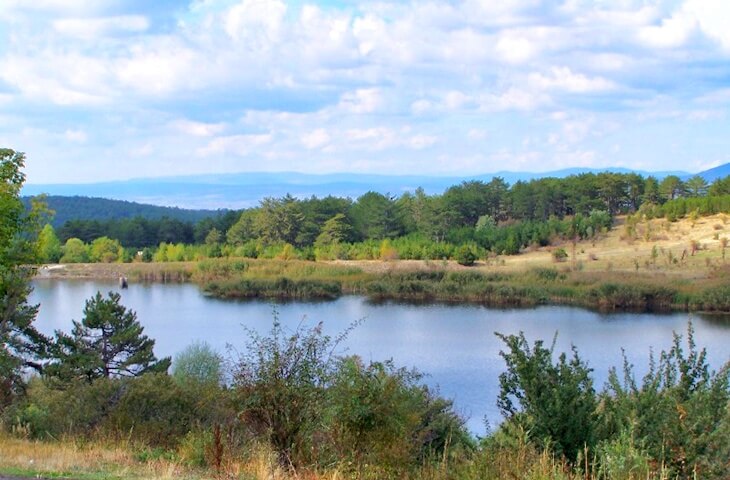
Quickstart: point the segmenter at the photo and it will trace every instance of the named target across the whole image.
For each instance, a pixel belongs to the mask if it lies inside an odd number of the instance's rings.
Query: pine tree
[[[95,296],[86,301],[83,320],[79,322],[75,321],[71,336],[57,331],[55,354],[56,360],[46,368],[48,375],[64,380],[82,378],[91,381],[97,378],[111,377],[137,376],[150,372],[166,372],[171,362],[169,357],[159,360],[153,354],[154,341],[143,334],[143,328],[138,321],[136,313],[120,304],[120,294],[110,291],[105,299],[99,291]]]

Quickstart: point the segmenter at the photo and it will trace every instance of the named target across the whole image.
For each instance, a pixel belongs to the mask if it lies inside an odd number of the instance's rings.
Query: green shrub
[[[425,387],[419,384],[422,375],[414,371],[395,367],[392,362],[363,364],[359,357],[348,357],[341,360],[334,371],[331,386],[327,389],[328,423],[334,460],[360,468],[364,465],[375,465],[382,476],[402,476],[410,469],[429,459],[442,460],[445,454],[458,450],[472,450],[473,444],[462,419],[453,412],[452,403],[435,396]]]
[[[556,249],[552,251],[552,253],[553,261],[558,262],[564,262],[566,261],[568,257],[568,253],[562,248],[556,248]]]
[[[324,389],[333,371],[335,360],[331,354],[334,344],[330,338],[322,333],[322,325],[311,328],[301,325],[294,331],[288,334],[276,317],[267,337],[250,330],[246,350],[235,366],[233,379],[234,401],[244,422],[275,449],[282,463],[299,465],[310,460],[312,443],[315,432],[321,429],[322,410],[324,405]]]
[[[477,261],[478,257],[475,246],[466,244],[461,246],[456,250],[455,257],[456,261],[461,265],[466,266],[472,266]]]
[[[216,352],[205,342],[197,341],[187,347],[175,357],[172,366],[172,372],[173,376],[178,383],[184,384],[192,382],[201,384],[220,385],[223,380],[223,372],[222,357]]]
[[[499,376],[500,390],[498,405],[507,422],[518,424],[530,433],[530,438],[543,448],[551,448],[556,454],[563,455],[570,461],[575,461],[579,453],[586,447],[591,448],[595,445],[596,399],[589,368],[579,357],[575,348],[569,361],[565,353],[559,356],[557,363],[553,363],[554,342],[550,349],[544,347],[542,341],[536,341],[531,348],[522,332],[518,335],[496,335],[507,345],[507,351],[500,351],[508,370]]]
[[[694,342],[693,330],[690,323],[686,337],[686,352],[680,335],[675,334],[672,349],[660,354],[658,362],[651,358],[649,371],[640,384],[636,381],[630,363],[624,362],[622,381],[615,369],[610,372],[608,386],[601,396],[600,427],[605,438],[615,438],[628,429],[634,429],[635,434],[653,460],[669,468],[670,477],[691,478],[698,472],[701,478],[728,478],[730,474],[730,434],[730,362],[726,363],[718,373],[710,372],[705,351],[697,348]]]

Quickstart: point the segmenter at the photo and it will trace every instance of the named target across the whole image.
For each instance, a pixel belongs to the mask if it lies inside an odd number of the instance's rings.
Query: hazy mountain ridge
[[[132,179],[131,180],[85,184],[65,184],[25,185],[23,195],[36,195],[42,193],[59,196],[81,196],[114,199],[163,206],[196,209],[244,208],[254,206],[264,197],[279,197],[289,194],[301,198],[314,195],[319,197],[331,195],[355,198],[371,190],[396,195],[421,187],[429,194],[440,193],[452,186],[467,180],[479,180],[487,182],[497,175],[510,184],[545,177],[563,177],[586,173],[612,172],[619,173],[637,173],[644,176],[652,175],[658,178],[673,174],[686,179],[695,174],[675,171],[651,172],[621,168],[592,169],[588,168],[571,168],[548,172],[520,172],[502,171],[491,174],[437,177],[433,176],[353,174],[341,173],[316,175],[291,172],[260,172]],[[710,181],[730,174],[730,163],[697,174]]]

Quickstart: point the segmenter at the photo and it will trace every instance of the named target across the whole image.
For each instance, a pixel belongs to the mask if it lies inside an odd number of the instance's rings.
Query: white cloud
[[[413,149],[418,150],[424,149],[432,146],[438,141],[438,137],[431,135],[416,135],[408,139],[408,146]]]
[[[528,83],[532,86],[544,90],[549,90],[553,89],[566,91],[572,93],[588,93],[609,91],[615,89],[616,85],[611,81],[601,77],[588,77],[579,73],[574,73],[569,67],[551,67],[549,74],[535,73],[530,74],[528,78]]]
[[[319,149],[326,146],[330,142],[331,138],[326,129],[320,128],[313,131],[306,133],[301,136],[301,143],[308,149]]]
[[[447,108],[453,110],[457,110],[461,108],[468,103],[469,103],[473,100],[469,96],[464,94],[463,92],[453,90],[448,92],[447,92],[444,98],[444,103]]]
[[[272,143],[273,135],[270,133],[266,134],[243,134],[217,137],[210,141],[205,147],[198,149],[197,153],[202,156],[228,155],[245,156],[250,155],[256,148]]]
[[[4,11],[11,12],[20,10],[43,11],[59,12],[63,13],[70,12],[96,12],[101,11],[109,6],[108,0],[36,0],[32,1],[24,0],[3,0],[0,4],[0,14]]]
[[[210,123],[198,122],[185,119],[179,119],[171,123],[171,127],[175,130],[186,135],[198,137],[209,137],[221,133],[227,126],[223,123]]]
[[[498,94],[487,94],[480,99],[480,110],[485,111],[518,110],[532,110],[551,103],[550,97],[544,93],[516,87],[511,87]]]
[[[419,115],[426,113],[434,108],[434,104],[430,101],[425,99],[421,99],[414,101],[411,105],[411,110],[414,114]]]
[[[724,49],[730,50],[730,17],[730,3],[725,0],[687,0],[684,9],[688,14],[694,16],[700,28],[707,36],[720,43]]]
[[[476,141],[480,141],[486,139],[488,136],[488,131],[484,130],[485,129],[472,128],[467,132],[467,136],[469,140]]]
[[[278,41],[282,32],[283,22],[287,9],[286,4],[277,0],[244,0],[229,9],[224,20],[225,30],[231,38],[242,43],[248,48],[265,48],[268,43]]]
[[[395,146],[398,142],[398,136],[394,130],[386,127],[372,127],[374,128],[354,129],[350,129],[345,132],[345,138],[349,140],[348,145],[351,148],[361,148],[367,150],[383,150]]]
[[[0,71],[0,79],[15,87],[24,96],[34,101],[47,100],[59,105],[79,105],[92,106],[106,103],[111,92],[108,85],[110,79],[107,67],[103,61],[73,53],[65,54],[43,51],[32,57],[12,55],[3,58],[3,67]]]
[[[76,37],[87,40],[92,40],[105,35],[121,33],[138,33],[146,31],[150,25],[149,21],[146,17],[139,15],[127,15],[123,16],[96,18],[66,18],[53,21],[53,28],[60,33],[70,36]]]
[[[87,141],[88,137],[85,131],[79,129],[73,130],[69,129],[64,132],[64,138],[69,141],[75,143],[84,143]]]
[[[204,68],[206,63],[204,56],[175,39],[169,38],[162,38],[153,42],[136,44],[130,47],[129,55],[124,58],[118,59],[114,66],[115,80],[124,87],[130,88],[144,95],[167,95],[187,88],[192,85],[201,84],[207,73]]]
[[[358,89],[354,91],[348,92],[342,95],[339,104],[339,108],[346,112],[357,114],[364,114],[373,113],[380,109],[383,105],[383,99],[381,89],[373,88],[367,89]]]
[[[669,48],[675,48],[685,44],[697,25],[695,19],[683,12],[681,12],[668,18],[662,20],[661,25],[642,27],[639,31],[639,39],[644,43],[652,47]]]
[[[527,62],[536,54],[538,49],[536,45],[527,38],[518,34],[508,32],[500,37],[496,45],[495,49],[498,55],[505,61],[512,64],[519,64]]]
[[[0,137],[32,146],[43,158],[62,158],[54,143],[67,140],[77,155],[118,163],[111,151],[140,156],[135,172],[151,169],[151,158],[180,173],[199,169],[276,168],[314,171],[387,168],[404,171],[490,170],[499,158],[554,167],[594,151],[593,162],[608,157],[611,145],[622,144],[622,155],[652,164],[670,157],[680,169],[688,151],[718,159],[716,151],[728,151],[727,141],[708,138],[721,130],[728,116],[719,114],[730,98],[719,82],[730,48],[730,2],[719,0],[598,0],[503,0],[431,0],[424,2],[293,2],[282,0],[194,0],[189,8],[164,9],[153,2],[112,2],[101,0],[0,0],[0,106],[19,120],[0,124]],[[652,137],[661,146],[660,134],[673,138],[694,136],[669,154],[658,147],[641,153]],[[619,125],[604,146],[588,146],[608,124]],[[206,156],[206,161],[177,162],[190,151]],[[93,170],[113,176],[113,164]],[[79,169],[58,168],[57,176]],[[589,133],[583,120],[594,119]],[[20,136],[21,127],[37,126]]]

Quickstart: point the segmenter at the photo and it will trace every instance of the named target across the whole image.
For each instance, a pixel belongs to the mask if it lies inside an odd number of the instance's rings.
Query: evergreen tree
[[[157,361],[153,353],[154,341],[143,334],[143,328],[138,321],[136,313],[120,304],[120,295],[115,292],[109,292],[108,299],[103,297],[100,291],[95,296],[86,301],[83,320],[79,322],[75,321],[71,336],[58,331],[54,353],[55,361],[47,367],[47,372],[50,376],[65,380],[81,378],[91,381],[97,378],[110,377],[138,376],[150,372],[166,372],[171,362],[169,357]]]
[[[709,186],[707,181],[699,175],[695,175],[687,180],[686,185],[685,183],[687,192],[690,197],[695,197],[704,196],[707,192]]]

